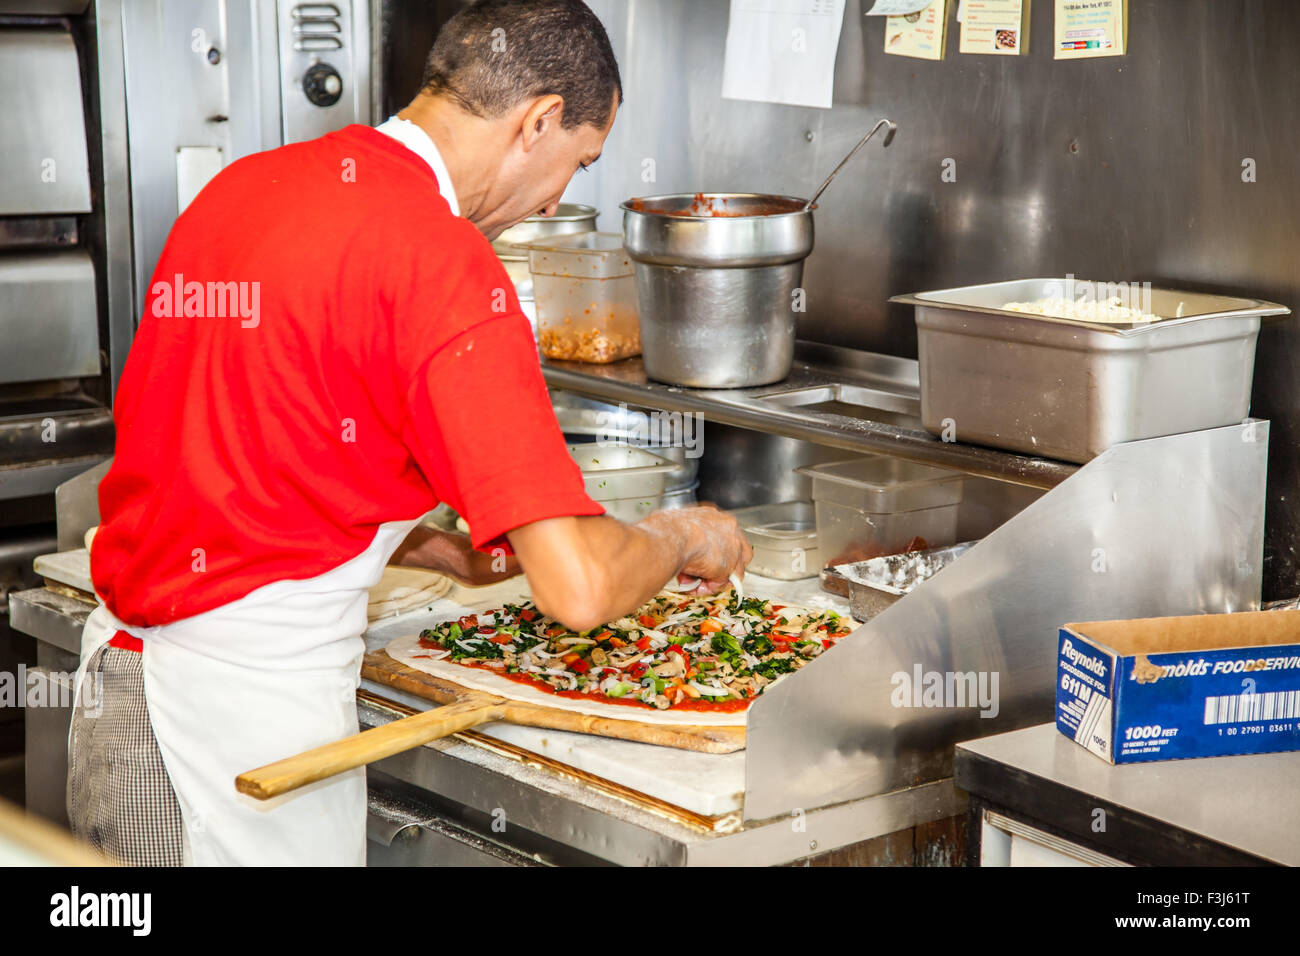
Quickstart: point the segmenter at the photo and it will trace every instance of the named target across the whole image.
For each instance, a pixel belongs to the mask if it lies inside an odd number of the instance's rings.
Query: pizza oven
[[[88,0],[5,0],[0,6],[0,198],[0,460],[0,672],[36,657],[31,640],[9,630],[9,592],[34,583],[33,558],[56,548],[54,488],[111,455],[113,432],[109,403],[115,376],[123,361],[131,327],[129,232],[120,43],[100,46],[100,37],[116,33],[112,13],[105,20]],[[21,739],[22,710],[2,708],[0,741]]]
[[[120,0],[0,0],[0,248],[0,599],[7,606],[0,638],[0,673],[36,661],[46,677],[76,669],[77,638],[33,644],[30,618],[19,633],[8,629],[7,595],[41,581],[32,564],[37,556],[81,547],[81,534],[98,520],[95,489],[115,442],[111,407],[152,272],[173,222],[210,178],[239,157],[372,119],[371,3],[366,0],[315,3],[290,0],[192,0],[151,3]],[[62,821],[67,709],[47,708],[26,715],[26,802],[33,811]],[[20,747],[23,710],[0,707],[0,758],[7,740]]]

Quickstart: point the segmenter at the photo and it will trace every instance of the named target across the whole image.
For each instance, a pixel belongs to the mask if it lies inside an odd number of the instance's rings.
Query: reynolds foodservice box
[[[1300,750],[1300,609],[1066,624],[1059,633],[1056,699],[1056,726],[1064,734],[1111,763]]]

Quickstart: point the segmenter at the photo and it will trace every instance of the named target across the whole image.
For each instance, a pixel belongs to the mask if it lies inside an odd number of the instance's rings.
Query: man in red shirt
[[[529,326],[488,240],[530,214],[551,215],[573,173],[597,160],[622,98],[617,66],[602,25],[580,0],[485,0],[452,19],[434,42],[421,94],[378,130],[360,126],[239,160],[216,177],[178,219],[160,258],[116,400],[117,456],[100,489],[102,526],[92,545],[92,578],[104,605],[92,615],[83,637],[82,666],[102,680],[101,717],[79,705],[70,739],[69,810],[75,832],[129,863],[364,863],[365,779],[361,769],[261,804],[234,792],[235,774],[353,733],[367,595],[389,559],[443,570],[470,584],[496,578],[487,555],[513,552],[540,609],[581,630],[631,611],[679,572],[701,578],[713,590],[747,565],[750,552],[733,519],[709,507],[654,514],[634,527],[613,519],[588,497],[553,416]],[[416,526],[439,501],[451,504],[472,528],[472,541]]]

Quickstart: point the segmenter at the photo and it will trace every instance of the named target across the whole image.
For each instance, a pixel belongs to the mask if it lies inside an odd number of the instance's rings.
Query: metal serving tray
[[[1290,314],[1289,308],[1262,300],[1151,288],[1149,311],[1162,316],[1180,316],[1143,324],[1108,324],[1006,311],[1005,303],[1071,295],[1071,279],[1034,278],[897,296],[889,300],[915,306],[918,337],[922,421],[925,429],[948,439],[1082,463],[1117,443],[1230,425],[1248,417],[1256,342],[1262,316]],[[1073,288],[1085,288],[1083,281],[1073,280]],[[1105,289],[1103,283],[1085,285]]]
[[[850,564],[836,566],[833,570],[848,582],[848,594],[853,618],[864,623],[882,612],[954,561],[978,542],[969,541],[946,547],[884,556]]]

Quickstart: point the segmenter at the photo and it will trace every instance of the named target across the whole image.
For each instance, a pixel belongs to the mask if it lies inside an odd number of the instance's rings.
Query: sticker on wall
[[[900,16],[916,14],[925,9],[930,0],[876,0],[871,9],[866,12],[866,16]]]
[[[900,16],[890,16],[886,21],[884,49],[886,53],[932,60],[942,59],[946,43],[947,0],[934,0],[919,11]]]
[[[1026,52],[1028,43],[1028,6],[1021,0],[964,0],[962,12],[959,49],[961,53],[1004,55],[1016,55]]]
[[[1073,59],[1124,55],[1126,51],[1127,13],[1127,0],[1055,0],[1054,59]]]

